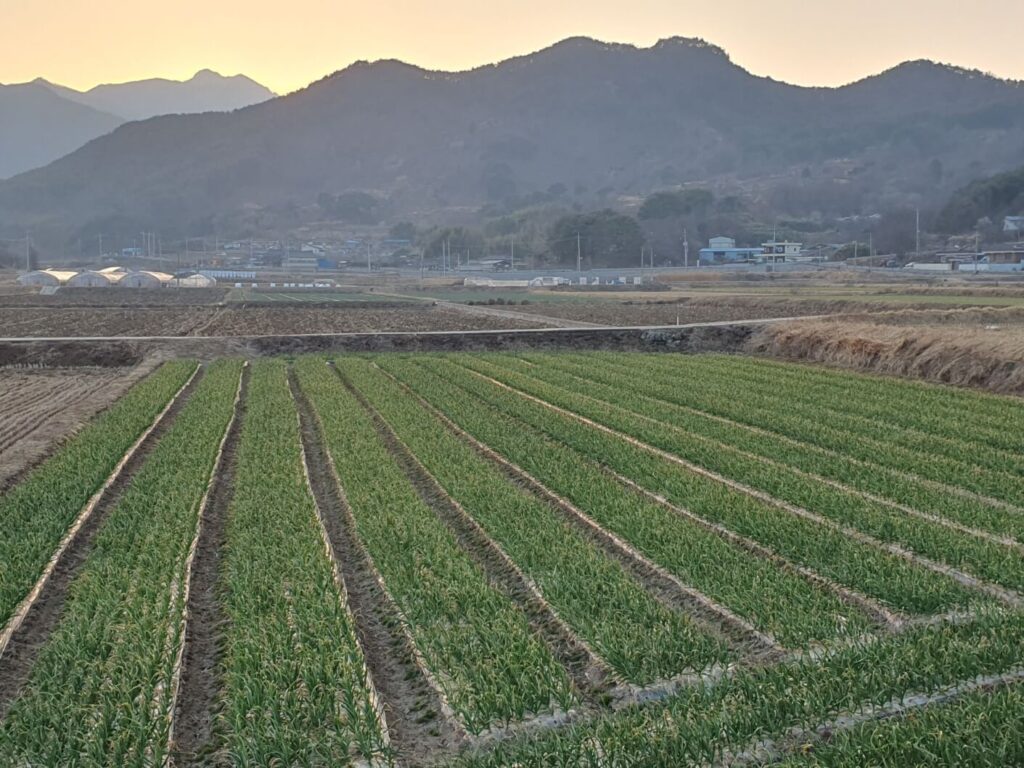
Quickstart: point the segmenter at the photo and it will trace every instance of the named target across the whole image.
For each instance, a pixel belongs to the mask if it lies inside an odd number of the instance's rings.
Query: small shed
[[[120,281],[119,286],[127,288],[158,288],[166,286],[172,282],[174,276],[164,273],[149,271],[138,271],[129,273]]]
[[[68,283],[77,273],[73,271],[66,271],[50,269],[31,271],[17,278],[18,284],[23,286],[40,287],[59,287]]]

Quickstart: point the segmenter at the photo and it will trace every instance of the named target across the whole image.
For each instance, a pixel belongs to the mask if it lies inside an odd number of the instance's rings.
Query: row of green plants
[[[174,667],[181,635],[186,558],[195,535],[200,504],[210,482],[218,450],[233,413],[241,364],[224,360],[211,365],[175,421],[150,454],[95,537],[94,546],[70,588],[59,624],[40,651],[27,683],[0,726],[0,763],[11,765],[97,765],[142,766],[159,765],[166,757]]]
[[[345,765],[356,757],[387,760],[389,753],[371,696],[364,659],[321,535],[315,505],[305,480],[297,416],[283,362],[266,360],[253,363],[238,450],[233,497],[230,505],[223,564],[223,602],[227,619],[222,654],[223,697],[217,728],[217,747],[226,753],[233,765]]]
[[[516,381],[522,378],[481,359],[460,356],[458,362],[427,362],[441,367],[445,374],[479,392],[483,397],[505,411],[649,489],[711,521],[764,544],[786,558],[908,614],[930,614],[972,604],[980,598],[950,578],[925,569],[870,544],[856,541],[843,533],[797,515],[686,468],[610,434],[480,379],[461,365]]]
[[[561,372],[573,377],[572,386],[607,401],[606,393],[611,392],[616,403],[635,408],[688,431],[847,485],[855,489],[937,516],[1005,536],[1017,536],[1024,527],[1024,519],[1018,511],[970,497],[951,493],[949,488],[903,474],[884,465],[852,460],[843,455],[815,445],[737,423],[726,422],[682,404],[672,384],[660,385],[655,392],[649,384],[644,395],[637,392],[634,384],[636,369],[646,372],[641,361],[629,372],[610,365],[595,365],[548,356],[543,358],[531,358],[533,365],[507,357],[498,360],[503,366],[547,380]],[[618,390],[624,387],[633,394],[623,402]]]
[[[976,400],[952,408],[908,403],[893,396],[892,381],[869,380],[872,386],[861,391],[831,382],[826,386],[817,385],[804,367],[793,365],[791,370],[764,369],[758,360],[733,357],[701,356],[701,372],[716,375],[720,380],[784,398],[787,402],[826,411],[832,423],[910,449],[922,450],[999,471],[1024,472],[1024,460],[1019,451],[990,445],[986,436],[991,432],[1005,437],[1006,420],[982,426],[986,419]],[[1020,405],[1007,398],[1002,404],[1002,413],[1010,412],[1010,422]]]
[[[544,502],[513,484],[495,465],[480,456],[392,380],[373,368],[364,360],[347,358],[336,363],[440,484],[532,580],[562,619],[606,661],[624,680],[641,685],[689,671],[694,673],[716,663],[725,663],[730,659],[726,647],[694,626],[686,616],[662,606],[614,560],[608,557]]]
[[[838,404],[843,408],[872,418],[904,425],[929,433],[977,443],[981,446],[1019,453],[1021,442],[1017,432],[1024,427],[1024,411],[1017,400],[1011,397],[958,389],[928,383],[831,370],[820,367],[741,357],[708,355],[701,358],[710,366],[730,374],[743,373],[760,384],[793,385],[813,397]],[[879,389],[887,393],[885,398],[878,398]]]
[[[653,385],[648,374],[644,393],[636,396],[654,400],[663,411],[664,418],[679,426],[738,446],[743,449],[843,483],[862,491],[925,512],[1013,538],[1021,533],[1022,517],[1018,510],[970,496],[955,493],[955,488],[901,472],[886,466],[882,451],[876,463],[863,462],[805,441],[739,422],[724,421],[707,412],[693,409],[677,391],[679,387],[670,383]],[[632,372],[619,368],[615,361],[601,366],[568,361],[552,355],[538,368],[563,370],[573,375],[618,388],[638,370],[644,370],[641,361]]]
[[[478,732],[557,707],[570,708],[577,700],[568,676],[530,626],[525,614],[503,593],[499,591],[460,546],[455,537],[419,496],[377,433],[370,417],[322,359],[301,359],[296,365],[299,380],[321,419],[325,437],[361,539],[399,609],[403,613],[416,644],[453,710],[470,732]]]
[[[637,370],[637,362],[646,375],[635,387],[641,394],[671,390],[676,402],[838,452],[859,460],[881,465],[933,481],[957,487],[1013,504],[1024,504],[1024,478],[1019,473],[987,469],[970,463],[980,448],[966,445],[955,458],[936,454],[926,446],[907,448],[857,431],[827,410],[810,405],[794,406],[776,384],[754,387],[731,381],[727,376],[716,378],[697,369],[682,378],[670,358],[649,357],[641,361],[633,361],[620,357],[601,359],[601,364],[624,371]]]
[[[809,766],[831,766],[835,768],[860,768],[867,765],[914,766],[934,765],[997,768],[1024,764],[1024,686],[1020,682],[990,690],[980,690],[944,703],[910,711],[896,718],[869,721],[851,729],[829,734],[828,742],[810,741],[798,746],[795,752],[778,763],[786,768]]]
[[[827,485],[816,478],[829,471],[823,460],[782,464],[771,451],[779,443],[764,435],[745,433],[727,424],[706,420],[702,423],[682,408],[629,391],[626,376],[595,376],[594,380],[545,364],[526,366],[507,359],[497,360],[502,366],[525,376],[519,380],[530,393],[637,438],[701,466],[862,531],[884,541],[897,543],[913,551],[1013,589],[1024,589],[1024,559],[1015,547],[970,535],[912,515],[856,493]],[[719,434],[739,431],[727,443],[718,441]]]
[[[137,384],[109,409],[59,448],[55,454],[0,498],[0,608],[0,626],[4,625],[41,575],[64,535],[92,496],[99,490],[130,447],[153,421],[196,368],[194,361],[168,362]]]
[[[720,764],[762,739],[784,737],[790,729],[813,729],[839,715],[861,711],[984,675],[1000,674],[1020,664],[1024,638],[1024,616],[997,613],[970,624],[920,628],[881,642],[858,645],[815,662],[788,663],[768,668],[742,670],[712,686],[686,690],[662,703],[635,708],[502,744],[489,751],[464,755],[456,764],[462,768],[497,768],[505,766],[604,768],[608,766],[639,766],[659,768]],[[883,746],[870,754],[876,759],[847,762],[856,765],[1016,765],[1020,760],[995,761],[1000,752],[988,752],[989,746],[1011,757],[1020,754],[1019,693],[1006,700],[977,697],[976,730],[962,722],[957,727],[980,748],[973,752],[971,740],[962,744],[962,752],[951,738],[933,757],[914,751],[912,744],[897,743],[891,752]],[[925,740],[944,741],[942,732],[918,727],[913,732]],[[957,758],[987,755],[988,762]],[[995,709],[990,716],[983,712],[990,705]],[[982,723],[991,723],[993,731],[986,731]]]
[[[588,458],[486,402],[456,381],[458,371],[440,376],[411,359],[379,358],[378,363],[422,396],[468,433],[494,449],[580,509],[600,525],[626,541],[651,560],[787,647],[799,647],[869,630],[868,620],[854,609],[800,577],[733,546],[714,533],[623,486],[603,471],[599,459]]]

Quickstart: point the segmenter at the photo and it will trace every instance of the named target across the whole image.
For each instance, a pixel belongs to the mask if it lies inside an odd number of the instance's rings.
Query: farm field
[[[320,356],[163,363],[2,495],[0,505],[0,765],[147,765],[656,766],[711,765],[1022,764],[1024,633],[1024,402],[1006,397],[765,360],[716,355],[522,352]]]
[[[19,475],[45,457],[53,445],[69,436],[124,393],[131,385],[151,372],[154,364],[146,362],[132,368],[0,369],[0,488],[6,488]]]
[[[0,308],[0,324],[6,337],[90,337],[185,336],[239,336],[404,331],[447,331],[501,329],[519,327],[540,327],[544,323],[526,316],[517,321],[410,303],[408,307],[368,308],[357,305],[329,307],[318,306],[310,307],[295,303],[281,306],[222,306],[134,308],[52,307]]]

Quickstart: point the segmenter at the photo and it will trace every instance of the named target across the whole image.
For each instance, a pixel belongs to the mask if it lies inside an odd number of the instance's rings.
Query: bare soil
[[[152,360],[131,368],[0,369],[0,490],[7,488],[50,455],[57,447],[120,397],[133,385],[151,372],[157,361]]]
[[[224,301],[229,289],[219,287],[178,289],[167,288],[151,289],[103,288],[64,288],[51,295],[43,295],[33,288],[9,289],[0,294],[0,307],[155,307],[198,306],[218,304]]]
[[[0,720],[4,717],[28,679],[39,651],[47,642],[62,615],[70,587],[90,553],[96,536],[110,512],[116,507],[123,493],[157,444],[173,423],[203,375],[201,370],[175,400],[157,426],[146,438],[112,483],[102,495],[93,511],[60,555],[50,576],[20,625],[13,634],[0,662]]]
[[[525,316],[519,320],[416,304],[377,309],[358,306],[316,307],[311,308],[300,305],[277,306],[169,307],[154,308],[34,307],[14,308],[0,307],[0,332],[5,337],[50,337],[243,336],[384,331],[447,331],[542,327],[544,323]]]
[[[225,545],[229,510],[234,491],[238,442],[245,416],[250,371],[247,365],[243,370],[237,411],[226,438],[217,473],[212,480],[214,484],[204,510],[190,576],[184,649],[174,719],[174,750],[176,764],[189,764],[205,754],[211,743],[211,736],[222,686],[219,661],[226,618],[222,601],[221,562]]]

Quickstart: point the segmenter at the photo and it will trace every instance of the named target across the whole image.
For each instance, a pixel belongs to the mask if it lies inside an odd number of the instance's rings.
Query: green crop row
[[[303,359],[296,366],[301,384],[321,418],[327,443],[356,523],[357,531],[407,622],[417,645],[455,712],[472,733],[522,718],[530,713],[546,711],[557,705],[568,709],[575,699],[568,676],[531,629],[524,613],[490,583],[488,577],[470,560],[453,535],[420,498],[376,432],[371,419],[323,360]]]
[[[388,755],[368,688],[364,660],[320,534],[314,502],[305,481],[296,412],[288,387],[285,364],[279,361],[260,361],[253,365],[240,440],[223,567],[226,625],[223,655],[224,700],[217,729],[219,745],[236,765],[344,765],[357,755],[370,759]]]
[[[153,449],[96,536],[93,548],[71,586],[58,626],[40,651],[26,685],[0,726],[0,762],[7,765],[95,765],[144,766],[159,765],[166,756],[172,676],[181,635],[186,557],[196,531],[199,506],[209,484],[218,449],[231,417],[239,380],[240,364],[222,361],[211,366],[167,433]]]
[[[537,586],[564,621],[627,681],[642,684],[728,661],[726,649],[695,627],[685,616],[663,607],[622,569],[621,565],[604,554],[542,501],[520,489],[393,382],[361,360],[348,358],[335,363],[384,417],[405,445],[414,453],[445,490],[473,517]]]
[[[1001,429],[997,422],[971,437],[985,417],[977,413],[976,402],[966,403],[948,412],[932,405],[922,408],[919,403],[891,402],[892,387],[888,381],[871,381],[871,387],[858,392],[844,386],[823,387],[816,385],[801,366],[791,365],[792,370],[765,369],[758,360],[732,357],[701,356],[701,373],[733,386],[738,385],[807,409],[824,410],[833,424],[907,448],[941,455],[991,469],[1010,472],[1024,472],[1024,460],[1019,451],[991,446],[986,436],[988,432],[1005,433],[1005,422]],[[665,376],[676,380],[690,366],[679,367],[675,360],[663,360]],[[1019,409],[1019,405],[1008,399],[1001,408],[1004,415]]]
[[[1024,411],[1017,400],[1011,397],[957,389],[923,382],[829,370],[825,368],[760,359],[713,355],[700,357],[706,364],[729,375],[743,373],[762,386],[790,385],[826,401],[843,404],[843,408],[866,416],[909,426],[934,434],[975,442],[982,446],[1019,452],[1022,443],[1017,433],[1024,427]],[[887,394],[884,398],[877,397],[880,390]]]
[[[795,663],[739,672],[713,686],[687,690],[661,704],[635,708],[516,741],[503,743],[487,753],[466,755],[456,763],[463,768],[496,768],[517,765],[539,768],[629,766],[664,768],[714,764],[763,738],[783,736],[791,728],[812,729],[842,713],[856,712],[981,675],[999,674],[1019,664],[1024,646],[1024,616],[996,614],[969,625],[920,628],[890,640],[858,646],[816,662]],[[1019,697],[1007,700],[1006,711],[997,708],[995,727],[1016,727],[1020,717]],[[938,760],[903,760],[854,762],[858,765],[959,765],[976,763]],[[989,744],[1009,745],[1007,755],[1019,754],[1019,726],[1016,734],[986,735]],[[904,743],[903,754],[915,755]],[[970,731],[969,724],[963,723],[963,733]]]
[[[492,385],[452,362],[426,364],[441,366],[446,375],[466,385],[503,410],[650,489],[706,518],[762,543],[788,559],[815,570],[822,575],[911,614],[929,614],[973,603],[978,597],[949,578],[927,570],[869,544],[856,541],[843,533],[797,515],[692,471],[614,436]],[[458,363],[515,381],[517,376],[477,358],[461,356]]]
[[[777,392],[773,386],[755,387],[738,385],[725,377],[717,379],[696,369],[681,380],[670,359],[651,357],[629,360],[621,357],[601,359],[601,365],[610,366],[620,371],[636,373],[638,365],[646,376],[636,380],[635,389],[642,394],[671,391],[675,402],[838,452],[860,460],[902,471],[933,481],[979,493],[1013,504],[1024,504],[1024,480],[1019,473],[992,470],[970,465],[978,447],[965,446],[956,458],[936,454],[928,449],[906,448],[855,431],[823,409],[812,406],[794,407],[788,404],[784,392]]]
[[[859,768],[863,766],[974,766],[978,768],[1000,768],[1024,764],[1024,685],[1017,683],[991,691],[981,690],[944,703],[909,712],[897,718],[867,722],[852,729],[831,734],[826,744],[808,742],[793,755],[777,764],[791,768],[802,766],[831,766],[835,768]]]
[[[636,371],[620,371],[612,366],[575,363],[548,355],[532,366],[508,357],[498,359],[502,366],[549,381],[560,373],[573,376],[572,387],[606,400],[609,392],[616,403],[703,436],[754,454],[848,485],[853,488],[937,516],[995,533],[1014,536],[1024,532],[1024,518],[1017,512],[973,498],[961,496],[928,482],[905,476],[880,464],[875,465],[844,459],[843,455],[810,444],[736,423],[726,422],[681,404],[672,385],[659,386],[656,391],[648,387],[648,394],[636,393],[634,387]],[[632,394],[624,399],[619,391],[624,386]],[[638,362],[638,370],[643,370],[643,362]]]
[[[702,420],[675,405],[630,392],[626,376],[595,376],[594,380],[582,378],[583,372],[572,372],[541,364],[528,367],[507,358],[493,358],[496,363],[522,375],[516,380],[530,393],[637,438],[698,465],[855,528],[884,541],[897,543],[913,551],[1014,589],[1024,589],[1024,560],[1016,548],[962,533],[893,508],[850,491],[832,487],[775,460],[773,453],[781,453],[791,460],[791,454],[772,438],[711,420]],[[801,471],[822,474],[828,473],[831,462],[820,460],[794,462]],[[724,434],[727,443],[716,440]]]
[[[866,618],[830,594],[813,587],[801,577],[778,569],[771,563],[732,546],[717,535],[626,488],[603,472],[599,462],[584,456],[476,397],[470,389],[464,389],[447,370],[442,377],[408,359],[380,358],[379,364],[402,380],[470,434],[534,476],[552,490],[564,496],[602,526],[621,537],[653,561],[785,645],[793,647],[824,641],[845,633],[857,635],[868,629]]]
[[[0,498],[0,608],[0,626],[4,625],[41,575],[65,533],[89,500],[102,486],[124,455],[186,381],[195,368],[194,362],[170,362],[136,385],[115,404],[65,444],[50,458]]]

